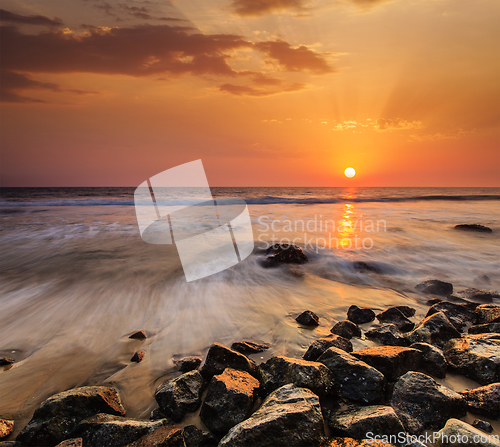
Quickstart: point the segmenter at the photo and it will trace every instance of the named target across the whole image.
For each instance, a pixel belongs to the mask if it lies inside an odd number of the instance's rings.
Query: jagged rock
[[[490,338],[490,334],[479,334],[477,335],[469,335],[463,338],[450,340],[444,347],[443,352],[447,360],[448,364],[458,372],[478,382],[479,384],[484,385],[500,381],[500,340],[492,338]]]
[[[186,413],[195,411],[201,405],[201,397],[205,384],[204,380],[199,371],[195,370],[183,374],[175,379],[166,382],[159,386],[156,391],[154,396],[162,413],[175,422],[181,421]]]
[[[464,290],[457,293],[459,297],[473,302],[480,303],[491,303],[494,298],[500,298],[500,293],[496,291],[492,290],[484,290],[472,288],[469,288]]]
[[[500,323],[488,323],[490,324],[486,324],[476,325],[469,328],[469,334],[476,334],[491,333],[495,333],[499,334],[500,332]]]
[[[0,366],[8,366],[14,363],[15,362],[14,359],[3,357],[1,357],[0,360]]]
[[[431,345],[427,343],[415,343],[410,346],[410,348],[417,349],[422,352],[423,356],[420,364],[420,368],[430,375],[440,378],[444,378],[446,376],[447,364],[445,357],[441,350],[436,347]]]
[[[181,359],[175,360],[173,362],[177,367],[179,372],[189,372],[197,369],[201,365],[202,359],[199,357],[192,356],[188,356]]]
[[[416,309],[412,307],[405,305],[399,305],[397,306],[392,306],[395,308],[401,311],[405,317],[409,318],[414,316],[416,312]]]
[[[161,427],[166,423],[162,420],[156,421],[141,421],[102,413],[85,419],[81,421],[73,432],[72,436],[83,438],[83,445],[86,447],[107,447],[124,446],[131,443]]]
[[[437,447],[453,447],[462,445],[463,446],[488,447],[498,447],[498,443],[491,439],[484,433],[470,425],[458,419],[452,418],[447,421],[445,426],[437,433],[435,445]],[[458,438],[463,441],[459,443]],[[467,443],[463,442],[467,439]]]
[[[269,349],[270,345],[269,344],[253,342],[254,341],[247,341],[239,341],[235,342],[231,345],[231,349],[240,353],[245,354],[253,354],[263,352],[268,349]]]
[[[498,420],[500,419],[500,383],[495,383],[466,391],[460,393],[467,401],[469,411],[474,414],[484,416]]]
[[[347,352],[352,352],[353,348],[352,344],[349,340],[342,337],[338,335],[333,334],[330,336],[318,339],[312,342],[303,357],[304,360],[312,361],[316,361],[328,348],[332,347],[336,347],[343,350]]]
[[[348,320],[349,320],[356,324],[361,324],[373,321],[375,318],[375,313],[372,309],[366,308],[360,308],[355,305],[349,307],[347,314]]]
[[[12,433],[14,425],[14,422],[9,420],[1,419],[0,420],[0,439],[2,439],[8,436]]]
[[[483,305],[477,306],[476,310],[477,316],[477,322],[480,324],[496,323],[500,322],[500,306],[489,304],[485,304]]]
[[[403,313],[401,310],[396,307],[392,307],[376,315],[376,318],[382,323],[391,323],[395,325],[400,331],[405,332],[411,331],[414,327],[414,323],[409,320]]]
[[[307,310],[300,314],[295,320],[300,324],[304,326],[318,326],[319,324],[319,319],[318,315],[311,311]]]
[[[365,273],[365,272],[380,273],[380,269],[376,266],[370,263],[368,263],[361,261],[356,261],[352,264],[354,269],[358,272]]]
[[[210,379],[213,375],[220,374],[227,368],[230,368],[247,372],[257,378],[257,366],[255,362],[245,356],[218,343],[214,343],[210,347],[204,364],[201,368],[200,372],[206,379]]]
[[[367,433],[389,435],[396,435],[405,431],[401,422],[392,407],[379,405],[353,408],[337,413],[331,414],[327,422],[335,434],[342,436],[358,439],[366,439]]]
[[[432,306],[427,312],[426,317],[430,316],[439,312],[444,313],[450,322],[458,330],[456,331],[462,332],[468,325],[472,325],[476,322],[477,316],[475,312],[471,310],[464,306],[446,301],[443,301]]]
[[[47,399],[36,409],[32,418],[28,425],[21,431],[15,440],[29,446],[55,445],[68,438],[74,429],[81,420],[99,413],[115,415],[125,415],[125,410],[121,403],[118,391],[114,388],[98,386],[90,386],[72,389],[52,396]]]
[[[425,374],[411,371],[400,377],[394,386],[393,393],[389,404],[395,409],[400,419],[408,432],[415,435],[419,434],[424,430],[438,429],[444,425],[447,419],[454,417],[461,417],[465,415],[467,410],[467,405],[464,398],[459,394],[445,387],[440,385],[433,379]]]
[[[280,356],[273,357],[259,366],[263,391],[266,395],[279,388],[284,385],[292,383],[299,387],[311,389],[315,394],[322,395],[328,395],[333,393],[333,376],[327,367],[323,363],[302,360]]]
[[[368,347],[352,353],[353,356],[375,368],[383,374],[390,381],[394,381],[399,377],[409,371],[418,369],[422,358],[422,354],[419,350],[402,347],[390,346],[382,346],[378,347]]]
[[[188,426],[184,427],[183,432],[184,441],[186,447],[217,447],[218,441],[211,433],[202,431],[192,424]]]
[[[415,287],[416,290],[424,294],[427,294],[443,296],[450,296],[453,292],[453,284],[434,279],[430,279],[423,282],[419,284]]]
[[[493,431],[493,427],[492,426],[489,422],[478,419],[475,419],[472,424],[473,427],[487,433],[491,433]]]
[[[455,230],[466,231],[477,232],[488,233],[492,233],[492,229],[488,227],[478,224],[459,224],[454,227]]]
[[[347,399],[359,402],[368,403],[372,403],[380,400],[383,396],[385,385],[385,377],[381,372],[362,361],[340,349],[333,347],[327,350],[323,355],[319,357],[318,362],[323,363],[332,372],[334,379],[334,385],[335,389],[339,395]]]
[[[372,447],[375,445],[378,447],[395,447],[395,445],[390,443],[379,440],[371,439],[356,440],[351,438],[345,437],[335,437],[327,440],[321,444],[321,447]],[[404,447],[410,447],[409,445]]]
[[[57,445],[56,447],[83,447],[83,439],[81,438],[72,438],[74,439],[69,439],[62,442]]]
[[[395,325],[391,324],[387,324],[380,327],[371,330],[366,332],[365,335],[367,338],[375,340],[384,345],[395,346],[408,346],[409,342]]]
[[[324,435],[324,424],[318,397],[308,389],[295,387],[297,386],[290,384],[278,389],[268,396],[260,408],[247,419],[231,429],[219,443],[219,447],[317,447]]]
[[[133,356],[131,359],[131,362],[140,363],[143,359],[145,355],[145,352],[143,351],[137,351]]]
[[[183,437],[183,430],[177,427],[167,425],[156,429],[153,431],[141,437],[136,441],[131,444],[128,444],[127,447],[186,447]]]
[[[303,264],[308,262],[308,258],[302,250],[302,249],[294,245],[282,244],[274,244],[266,250],[266,258],[263,260],[262,265],[265,268],[276,267],[283,264]]]
[[[145,331],[141,330],[139,331],[138,331],[129,336],[130,339],[138,339],[142,340],[147,338],[147,335]]]
[[[350,339],[355,337],[361,338],[361,331],[359,327],[354,323],[348,320],[344,320],[337,323],[331,328],[330,332],[333,334],[338,335],[346,339]]]
[[[441,312],[438,312],[425,318],[419,323],[415,329],[406,335],[406,338],[412,343],[419,343],[421,342],[435,345],[441,348],[451,339],[460,337],[460,334],[447,318],[445,314]]]
[[[230,428],[246,419],[251,413],[256,392],[260,385],[259,381],[246,372],[231,369],[227,368],[222,374],[213,376],[209,385],[206,397],[201,408],[200,417],[207,428],[213,433],[221,435],[226,434]]]

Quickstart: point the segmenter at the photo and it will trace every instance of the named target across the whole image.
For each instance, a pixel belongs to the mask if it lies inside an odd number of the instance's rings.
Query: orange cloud
[[[291,10],[302,11],[305,9],[304,7],[307,2],[306,0],[233,0],[231,4],[231,9],[237,14],[241,16],[259,16],[291,9]]]
[[[290,92],[294,92],[306,89],[308,85],[301,83],[295,83],[281,88],[267,89],[260,89],[250,86],[244,86],[229,84],[224,84],[220,87],[220,91],[233,94],[239,96],[250,96],[257,97],[268,96],[277,94]]]

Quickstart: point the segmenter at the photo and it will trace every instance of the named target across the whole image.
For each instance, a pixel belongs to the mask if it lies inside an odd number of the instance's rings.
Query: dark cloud
[[[266,89],[260,88],[256,88],[252,86],[237,85],[229,84],[224,84],[220,87],[220,91],[232,94],[238,96],[250,96],[257,97],[268,96],[277,94],[290,92],[294,92],[306,89],[308,85],[301,83],[295,83],[290,85],[279,88]]]
[[[272,13],[288,10],[294,10],[300,12],[305,10],[306,0],[233,0],[231,4],[231,9],[237,14],[241,16],[260,16]]]
[[[0,10],[0,20],[1,22],[17,24],[30,25],[37,25],[53,27],[60,27],[64,25],[61,19],[57,18],[51,19],[47,17],[39,15],[25,16],[1,9]]]

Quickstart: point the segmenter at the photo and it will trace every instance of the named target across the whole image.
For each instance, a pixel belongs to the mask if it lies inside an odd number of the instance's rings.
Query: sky
[[[1,5],[0,66],[0,185],[5,186],[136,186],[153,175],[180,164],[202,158],[210,186],[500,186],[500,2],[492,0],[258,0],[3,0]],[[348,180],[343,173],[348,165],[356,169],[356,176]]]

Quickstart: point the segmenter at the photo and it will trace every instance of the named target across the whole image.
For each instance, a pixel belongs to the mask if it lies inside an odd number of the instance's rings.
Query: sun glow
[[[347,167],[344,172],[345,176],[349,178],[353,178],[356,174],[356,171],[351,167]]]

